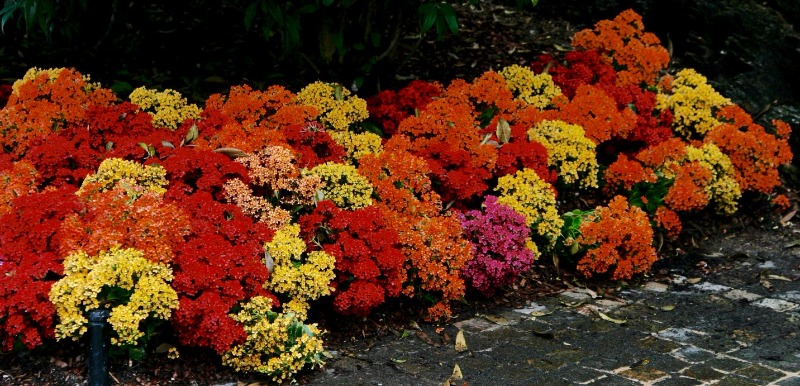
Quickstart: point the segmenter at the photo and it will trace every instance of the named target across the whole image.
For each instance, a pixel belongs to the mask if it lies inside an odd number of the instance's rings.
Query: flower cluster
[[[475,210],[459,215],[465,235],[470,241],[474,256],[473,260],[468,261],[462,272],[472,286],[487,296],[491,296],[497,289],[509,284],[521,274],[529,269],[538,255],[538,251],[535,244],[529,242],[529,229],[526,223],[526,218],[509,207],[498,203],[496,196],[486,196],[482,211]]]
[[[160,92],[155,90],[139,87],[131,92],[129,96],[130,101],[135,104],[142,110],[152,115],[154,127],[175,130],[184,121],[188,119],[195,119],[199,117],[200,111],[199,107],[193,104],[188,104],[186,98],[176,91],[171,89],[166,89]]]
[[[283,304],[283,312],[293,312],[299,320],[305,320],[310,306],[308,301],[314,300],[331,293],[330,283],[335,276],[334,271],[335,258],[326,252],[320,251],[311,251],[306,254],[306,243],[299,237],[300,227],[296,224],[288,224],[276,232],[272,240],[264,244],[266,266],[272,267],[270,281],[266,286],[276,292],[288,296],[289,301]]]
[[[319,120],[324,124],[332,128],[337,131],[346,131],[351,124],[365,120],[368,116],[367,103],[364,99],[351,95],[350,91],[340,85],[322,82],[315,82],[303,88],[296,96],[298,103],[315,107],[319,113]]]
[[[635,274],[648,271],[657,258],[655,249],[652,245],[653,239],[653,232],[647,214],[637,207],[629,207],[625,197],[615,196],[606,207],[598,207],[594,210],[594,214],[588,217],[580,226],[581,235],[575,242],[589,249],[584,256],[580,259],[577,267],[580,272],[589,277],[599,274],[610,274],[611,280],[628,279]]]
[[[644,27],[641,16],[629,9],[624,11],[612,20],[604,20],[596,23],[594,30],[581,30],[573,36],[572,45],[577,48],[587,50],[598,50],[611,64],[620,69],[617,73],[617,83],[621,85],[654,85],[659,72],[666,67],[670,60],[668,51],[660,45],[660,41],[655,34],[644,31]]]
[[[173,277],[169,266],[147,260],[139,250],[113,248],[92,256],[80,251],[68,255],[64,261],[64,269],[65,277],[53,284],[49,296],[56,308],[60,321],[56,328],[56,339],[71,338],[76,340],[86,332],[88,320],[85,315],[87,311],[99,308],[111,308],[111,314],[108,320],[115,334],[110,341],[116,345],[136,345],[144,335],[139,326],[147,317],[168,320],[172,311],[179,305],[176,291],[169,284]]]
[[[729,157],[733,166],[736,180],[741,189],[765,193],[771,193],[774,188],[780,185],[778,167],[791,161],[792,155],[788,142],[788,134],[779,132],[774,135],[769,134],[763,126],[754,123],[751,117],[738,106],[733,105],[724,107],[717,114],[724,123],[716,127],[707,133],[704,141],[715,145]],[[786,123],[778,121],[774,125],[779,128]]]
[[[257,371],[271,377],[275,383],[287,380],[306,365],[322,365],[321,354],[323,350],[322,341],[319,337],[320,332],[314,324],[305,324],[290,313],[277,313],[271,310],[272,306],[270,299],[265,297],[254,297],[241,305],[241,309],[230,317],[243,325],[248,338],[241,344],[235,346],[223,354],[222,359],[223,363],[239,371]]]
[[[517,65],[512,65],[502,69],[499,73],[505,79],[507,87],[521,100],[530,105],[539,109],[544,109],[550,105],[554,97],[561,94],[561,89],[554,83],[551,75],[547,73],[536,74],[528,68]]]
[[[15,198],[36,192],[37,180],[40,176],[34,166],[28,162],[24,161],[16,162],[11,165],[2,165],[0,160],[0,216],[11,211],[11,203]]]
[[[577,185],[583,188],[598,187],[598,165],[595,150],[596,144],[585,136],[583,127],[558,120],[545,120],[528,130],[529,140],[540,142],[547,150],[548,156],[548,165],[555,167],[561,182],[568,185]]]
[[[116,186],[121,186],[126,187],[131,198],[135,198],[139,195],[145,192],[149,192],[157,194],[161,194],[166,191],[165,187],[168,183],[166,179],[166,170],[159,165],[143,165],[135,162],[117,158],[108,158],[101,163],[96,173],[87,175],[82,184],[79,194],[91,194],[96,191],[106,191]],[[140,188],[138,192],[134,187]]]
[[[336,258],[335,269],[335,279],[334,306],[337,311],[346,315],[366,316],[375,308],[384,303],[387,298],[400,296],[406,276],[405,261],[396,231],[391,228],[378,207],[371,206],[355,210],[345,210],[337,208],[332,202],[327,200],[319,203],[314,212],[300,219],[301,226],[307,233],[304,237],[307,243],[320,246],[328,253]]]
[[[708,132],[721,124],[720,120],[716,116],[717,110],[732,104],[731,100],[722,96],[708,83],[706,78],[692,69],[683,69],[678,72],[671,84],[671,89],[660,92],[657,96],[657,107],[663,109],[669,109],[673,116],[672,126],[674,131],[685,139],[702,139]]]
[[[399,122],[421,110],[436,97],[441,95],[443,91],[442,85],[434,82],[427,82],[418,80],[414,80],[398,91],[390,90],[384,90],[374,96],[367,99],[369,113],[370,119],[374,121],[382,128],[385,135],[390,136],[395,134]]]
[[[88,78],[71,69],[62,69],[42,70],[32,67],[22,79],[14,83],[13,91],[6,105],[0,112],[0,144],[5,152],[9,152],[17,156],[23,156],[34,141],[41,140],[49,134],[69,125],[80,125],[85,122],[87,106],[95,105],[106,106],[116,99],[111,91],[88,82]]]
[[[323,183],[321,190],[323,198],[333,201],[339,208],[356,209],[372,205],[372,201],[371,197],[373,189],[368,180],[359,174],[356,168],[350,165],[329,162],[315,167],[302,174],[309,176],[317,176]]]
[[[556,205],[556,201],[553,187],[541,179],[535,171],[530,169],[523,169],[513,175],[509,175],[499,178],[496,190],[499,194],[497,203],[505,205],[524,216],[526,225],[532,229],[532,235],[542,240],[544,244],[539,246],[546,248],[551,247],[560,233],[560,229],[563,225],[563,220],[559,217]]]

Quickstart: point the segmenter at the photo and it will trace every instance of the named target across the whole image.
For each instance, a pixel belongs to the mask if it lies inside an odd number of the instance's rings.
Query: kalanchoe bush
[[[733,215],[742,199],[766,198],[780,211],[794,204],[782,192],[779,167],[791,161],[790,126],[779,120],[763,125],[711,87],[703,76],[690,68],[666,72],[669,56],[632,10],[574,35],[574,52],[536,57],[529,66],[514,65],[471,79],[455,79],[446,84],[420,81],[364,99],[338,84],[320,81],[293,92],[277,84],[258,91],[245,84],[211,96],[197,107],[172,90],[136,89],[125,101],[73,69],[32,69],[12,87],[0,88],[0,215],[0,339],[4,350],[37,347],[52,339],[79,338],[85,329],[85,312],[98,306],[111,308],[114,343],[130,349],[131,356],[146,353],[155,321],[169,322],[176,337],[160,337],[181,345],[211,349],[226,364],[240,371],[257,371],[284,382],[304,367],[322,365],[323,335],[312,319],[317,308],[361,319],[398,299],[427,320],[447,320],[456,310],[453,304],[476,291],[486,296],[509,289],[542,255],[588,280],[626,280],[647,272],[658,257],[652,243],[657,236],[679,239],[684,217],[700,212]]]
[[[498,203],[497,196],[486,196],[482,211],[476,210],[469,211],[459,216],[465,234],[470,241],[474,257],[467,262],[462,272],[464,276],[472,286],[489,297],[498,289],[513,282],[521,274],[528,271],[539,253],[536,246],[528,238],[529,229],[526,224],[525,217],[507,206]]]

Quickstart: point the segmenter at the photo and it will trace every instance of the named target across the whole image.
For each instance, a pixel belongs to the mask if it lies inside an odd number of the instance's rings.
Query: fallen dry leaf
[[[465,339],[463,330],[459,330],[456,337],[455,344],[455,351],[460,352],[462,352],[468,350],[468,348]]]
[[[599,315],[601,319],[617,324],[624,324],[628,321],[619,319],[615,319],[609,316],[602,312],[598,311],[597,310],[598,317]]]

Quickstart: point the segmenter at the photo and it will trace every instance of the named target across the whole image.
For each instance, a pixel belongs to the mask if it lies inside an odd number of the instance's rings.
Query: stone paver
[[[352,357],[336,352],[325,368],[312,373],[312,385],[442,385],[458,363],[464,378],[452,385],[621,385],[800,385],[800,285],[797,281],[773,280],[771,290],[759,282],[760,275],[766,270],[783,278],[799,278],[800,256],[794,250],[779,254],[749,253],[731,260],[718,262],[728,268],[699,278],[696,273],[673,272],[667,280],[645,282],[625,290],[614,300],[597,298],[593,291],[575,288],[517,309],[498,309],[493,318],[482,315],[466,315],[441,331],[453,338],[460,329],[464,331],[469,350],[461,353],[455,351],[451,344],[434,346],[416,337],[413,330],[404,337],[387,336],[369,350]],[[714,256],[734,255],[737,249],[752,247],[731,242],[723,247]],[[423,329],[435,342],[439,337],[432,326],[422,325]],[[618,324],[600,318],[599,311],[625,323]]]

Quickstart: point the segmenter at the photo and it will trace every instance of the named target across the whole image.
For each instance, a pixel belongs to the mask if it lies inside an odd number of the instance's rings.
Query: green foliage
[[[69,0],[65,1],[53,0],[5,0],[3,7],[0,11],[0,28],[4,33],[7,22],[16,16],[18,24],[23,25],[26,32],[31,32],[37,29],[49,39],[55,33],[60,33],[69,37],[78,26],[73,16],[77,13],[87,10],[88,6],[88,0]]]
[[[571,256],[577,254],[580,250],[580,246],[576,241],[581,234],[580,229],[581,225],[586,218],[595,212],[592,210],[582,210],[576,209],[562,214],[562,220],[565,222],[561,229],[561,233],[556,242],[554,249],[558,255],[565,256]]]
[[[634,185],[631,190],[628,197],[629,204],[640,208],[648,213],[655,213],[659,206],[664,206],[664,199],[670,187],[671,187],[675,179],[666,178],[661,172],[657,173],[658,178],[655,183],[644,182],[640,182]]]

